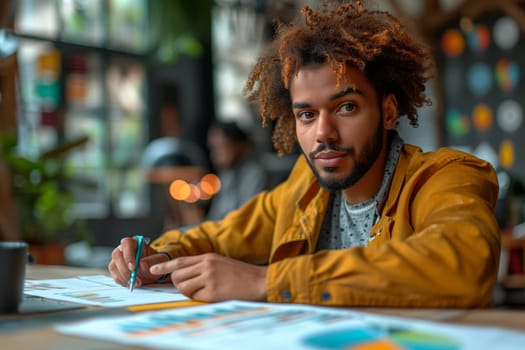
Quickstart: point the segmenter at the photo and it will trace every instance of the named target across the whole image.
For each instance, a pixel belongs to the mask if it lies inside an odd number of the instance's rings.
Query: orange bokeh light
[[[199,185],[203,193],[210,196],[214,194],[215,194],[215,190],[213,186],[208,182],[204,181],[200,181]]]
[[[170,184],[169,191],[170,194],[174,199],[183,201],[187,199],[190,195],[191,191],[190,185],[185,181],[180,179],[174,181]]]
[[[204,193],[205,193],[210,196],[212,196],[217,193],[220,189],[221,187],[221,183],[219,178],[217,175],[209,173],[203,176],[200,182],[200,187]]]
[[[176,200],[183,201],[190,203],[194,203],[200,200],[208,200],[220,190],[221,184],[217,175],[209,173],[203,176],[201,180],[198,184],[189,183],[181,179],[174,180],[170,185],[169,190],[170,196]]]
[[[200,192],[201,192],[198,186],[194,184],[189,184],[190,192],[185,201],[189,203],[193,203],[197,202],[200,198]]]

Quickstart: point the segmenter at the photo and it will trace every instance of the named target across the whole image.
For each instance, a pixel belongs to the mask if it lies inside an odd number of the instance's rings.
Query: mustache
[[[339,147],[333,144],[319,144],[313,151],[308,154],[310,158],[311,159],[315,158],[316,155],[321,152],[324,151],[330,150],[340,152],[344,152],[351,156],[355,154],[355,149],[352,147]]]

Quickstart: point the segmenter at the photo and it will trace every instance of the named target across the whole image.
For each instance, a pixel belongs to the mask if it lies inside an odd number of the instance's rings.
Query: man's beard
[[[355,149],[351,147],[338,147],[332,144],[321,144],[313,151],[308,154],[308,163],[314,174],[322,187],[329,191],[338,191],[349,188],[360,180],[372,166],[379,156],[383,145],[383,122],[381,117],[380,119],[375,134],[372,138],[365,146],[362,153],[356,159]],[[321,176],[319,172],[314,166],[315,155],[324,150],[330,150],[346,152],[348,157],[354,157],[354,169],[348,175],[337,178],[326,178]],[[336,168],[323,168],[327,172],[334,172]]]

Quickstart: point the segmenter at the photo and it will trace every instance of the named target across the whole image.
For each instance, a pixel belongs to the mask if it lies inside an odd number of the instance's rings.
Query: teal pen
[[[130,284],[129,286],[130,292],[133,292],[134,286],[136,281],[136,277],[139,269],[139,265],[141,257],[142,249],[144,240],[144,236],[140,235],[135,236],[135,237],[137,241],[137,244],[135,256],[135,267],[131,273],[130,280]]]

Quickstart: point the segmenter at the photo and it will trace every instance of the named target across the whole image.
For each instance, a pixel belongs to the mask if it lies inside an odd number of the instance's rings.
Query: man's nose
[[[321,111],[319,115],[317,120],[316,141],[320,143],[327,144],[332,143],[338,139],[338,131],[337,122],[334,117],[331,113],[325,111]]]

